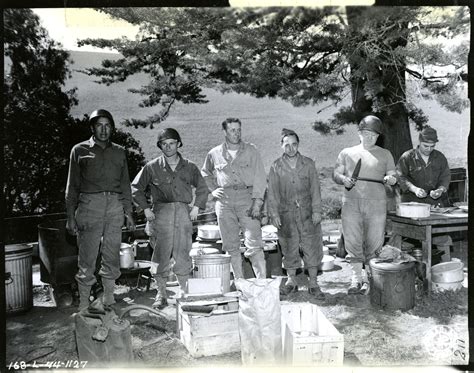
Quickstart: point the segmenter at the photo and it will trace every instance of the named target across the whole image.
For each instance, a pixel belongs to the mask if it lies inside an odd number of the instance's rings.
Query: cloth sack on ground
[[[396,247],[389,245],[384,245],[380,250],[376,252],[376,255],[379,259],[384,260],[390,260],[394,262],[405,262],[416,261],[416,259],[410,255],[404,252]]]
[[[239,300],[239,330],[241,342],[241,354],[243,364],[279,364],[281,361],[282,350],[281,333],[281,314],[279,294],[279,290],[281,278],[271,279],[244,279],[243,278],[235,280],[235,286],[241,293]]]

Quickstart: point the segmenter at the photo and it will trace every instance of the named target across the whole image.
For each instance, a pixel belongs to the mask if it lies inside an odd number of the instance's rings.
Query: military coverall
[[[298,151],[297,156],[296,168],[291,168],[285,154],[274,162],[269,172],[268,189],[268,212],[270,218],[279,217],[281,222],[281,226],[278,232],[279,241],[282,249],[284,266],[286,270],[295,270],[301,267],[300,247],[303,253],[303,259],[305,267],[312,274],[310,269],[315,268],[315,276],[317,272],[317,268],[321,262],[323,256],[321,223],[313,224],[311,215],[315,212],[321,214],[321,202],[320,185],[317,170],[313,160],[302,155]],[[316,285],[316,277],[312,278],[309,279]]]

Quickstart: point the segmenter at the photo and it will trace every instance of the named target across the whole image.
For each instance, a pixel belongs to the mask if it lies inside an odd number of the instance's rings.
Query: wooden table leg
[[[424,283],[424,287],[426,292],[430,293],[432,289],[431,273],[432,257],[432,246],[431,244],[432,226],[427,224],[425,234],[425,238],[422,242],[423,263],[425,263],[426,267],[426,277]]]

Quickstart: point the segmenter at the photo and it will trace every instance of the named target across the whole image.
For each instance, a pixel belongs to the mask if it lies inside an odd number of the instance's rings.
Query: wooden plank
[[[424,240],[426,236],[426,226],[418,226],[405,223],[398,222],[392,221],[392,231],[394,234],[398,234],[402,236],[420,240]]]

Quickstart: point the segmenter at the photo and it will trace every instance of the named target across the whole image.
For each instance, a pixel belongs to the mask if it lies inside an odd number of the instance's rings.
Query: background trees
[[[396,160],[404,150],[412,147],[409,129],[409,120],[421,128],[428,120],[416,105],[417,96],[436,98],[448,110],[459,111],[468,105],[463,82],[467,69],[468,39],[458,45],[436,42],[436,38],[451,38],[468,35],[469,19],[467,7],[436,8],[428,7],[387,7],[309,8],[288,7],[247,9],[149,8],[101,9],[106,13],[141,26],[141,31],[136,40],[84,40],[82,44],[115,47],[124,57],[117,61],[104,61],[102,68],[85,71],[100,78],[107,85],[141,71],[150,73],[152,80],[149,85],[133,90],[144,96],[143,106],[164,105],[161,113],[145,121],[129,120],[128,125],[152,126],[164,120],[174,102],[193,103],[206,103],[201,88],[208,86],[217,87],[221,90],[249,93],[257,97],[280,97],[298,106],[327,102],[329,106],[341,104],[346,97],[351,97],[351,105],[340,108],[331,120],[323,123],[316,118],[312,124],[314,129],[323,133],[342,132],[345,124],[356,123],[366,114],[372,112],[380,116],[388,126],[382,139],[385,147],[391,150]]]
[[[5,136],[4,158],[5,172],[3,190],[5,198],[5,216],[64,211],[64,195],[69,155],[72,145],[91,136],[86,117],[81,120],[72,118],[68,112],[76,102],[74,94],[75,90],[63,91],[64,82],[69,75],[69,54],[50,38],[45,29],[41,27],[37,16],[29,9],[4,9],[4,51],[6,58],[5,77],[3,87],[4,132]],[[118,131],[113,139],[128,149],[130,174],[135,175],[144,159],[137,142],[128,134]]]

